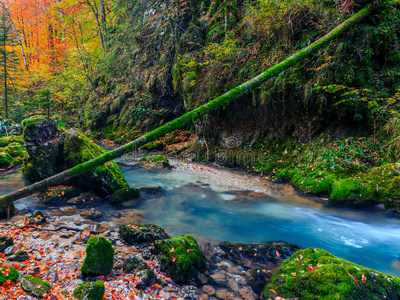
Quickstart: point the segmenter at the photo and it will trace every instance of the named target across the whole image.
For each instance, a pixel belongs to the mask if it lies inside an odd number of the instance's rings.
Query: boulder
[[[88,282],[78,286],[73,292],[73,297],[79,300],[102,300],[104,296],[105,291],[105,287],[103,282],[99,280],[98,280],[94,282]]]
[[[136,273],[136,275],[135,279],[137,283],[137,288],[144,289],[148,287],[152,284],[156,282],[156,276],[153,270],[147,269],[143,270],[141,270]]]
[[[114,192],[112,196],[110,198],[110,202],[116,204],[125,202],[131,200],[135,199],[140,198],[140,194],[139,189],[135,188],[123,188],[125,189],[120,189]]]
[[[0,252],[4,252],[6,248],[7,248],[13,245],[14,243],[13,244],[13,239],[12,237],[4,236],[0,236]]]
[[[38,225],[42,224],[46,222],[46,219],[42,211],[36,210],[30,216],[26,217],[28,224],[33,225]]]
[[[76,187],[67,185],[58,185],[60,186],[50,187],[43,191],[40,195],[45,204],[51,204],[64,203],[66,202],[70,199],[79,195],[81,191]]]
[[[206,268],[206,258],[199,248],[195,239],[190,235],[186,235],[175,238],[156,241],[154,243],[153,253],[157,255],[161,265],[161,270],[165,272],[166,274],[177,282],[182,283],[191,279]]]
[[[246,281],[248,285],[252,288],[255,293],[260,294],[267,283],[269,279],[272,275],[272,271],[259,267],[251,269],[249,269],[246,273]]]
[[[8,169],[14,166],[20,165],[24,159],[28,158],[28,153],[25,148],[23,139],[19,136],[10,135],[10,136],[0,138],[0,169]]]
[[[29,258],[29,254],[25,251],[19,251],[9,256],[7,260],[9,261],[13,261],[22,262],[28,259]]]
[[[11,267],[2,267],[0,271],[0,286],[2,285],[9,280],[14,283],[18,280],[19,276],[19,274],[17,270]]]
[[[118,166],[113,160],[95,168],[94,170],[87,174],[74,178],[74,182],[80,187],[85,190],[92,190],[100,196],[107,196],[112,194],[117,190],[130,188],[129,187],[123,175]],[[71,130],[66,131],[65,138],[64,148],[63,152],[65,161],[68,167],[71,168],[79,164],[87,161],[106,153],[106,150],[95,144],[80,131],[76,131],[71,129]]]
[[[91,276],[106,275],[110,273],[113,267],[114,248],[112,247],[112,243],[102,236],[93,236],[88,239],[86,250],[86,255],[81,268],[82,275],[87,276]]]
[[[128,273],[133,273],[137,271],[137,269],[140,270],[149,269],[148,265],[144,263],[141,259],[133,255],[126,259],[123,265],[123,270]]]
[[[347,299],[351,300],[364,299],[399,299],[400,295],[400,279],[396,277],[385,274],[357,265],[335,256],[321,249],[312,248],[308,248],[295,253],[288,259],[284,261],[265,287],[262,295],[262,299],[276,299],[277,296],[284,298],[319,299]]]
[[[250,244],[242,243],[224,242],[220,244],[220,247],[227,253],[228,257],[242,265],[252,266],[263,265],[276,264],[290,257],[294,253],[302,248],[302,247],[284,242],[276,241],[278,242],[260,243],[254,243]]]
[[[156,240],[165,239],[171,238],[162,227],[155,225],[150,224],[146,225],[138,223],[134,223],[132,224],[120,226],[119,231],[121,238],[129,244],[134,245],[138,244],[143,245],[149,245]]]
[[[36,182],[54,175],[58,172],[57,166],[62,159],[64,135],[58,129],[55,121],[51,120],[47,120],[43,117],[33,118],[22,120],[23,131],[23,135],[26,145],[26,149],[29,155],[28,159],[24,161],[22,171],[26,179],[32,182]]]
[[[31,276],[26,276],[21,279],[21,289],[27,293],[27,294],[40,299],[51,290],[51,283],[42,280],[42,279]]]
[[[149,165],[153,167],[160,168],[169,168],[171,167],[169,163],[169,161],[167,157],[162,155],[148,155],[143,157],[139,160],[143,163]]]

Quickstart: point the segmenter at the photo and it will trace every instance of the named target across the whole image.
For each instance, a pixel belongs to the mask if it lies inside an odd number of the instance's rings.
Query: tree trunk
[[[3,51],[4,51],[3,55],[4,81],[4,86],[5,92],[4,90],[5,100],[5,116],[7,120],[8,118],[8,95],[7,76],[7,57],[6,46],[7,42],[6,25],[4,20],[4,31],[3,38],[4,46]]]
[[[330,42],[352,26],[368,15],[373,9],[372,3],[365,7],[326,35],[310,45],[292,55],[283,61],[250,80],[207,103],[195,109],[172,121],[161,126],[147,134],[127,144],[93,159],[78,165],[70,169],[36,183],[12,193],[0,197],[0,205],[8,204],[14,201],[27,196],[51,186],[57,185],[64,181],[76,176],[81,175],[105,163],[132,151],[143,145],[177,129],[181,128],[193,121],[225,105],[237,97],[248,91],[253,90],[272,77],[279,74],[284,70],[294,65]]]

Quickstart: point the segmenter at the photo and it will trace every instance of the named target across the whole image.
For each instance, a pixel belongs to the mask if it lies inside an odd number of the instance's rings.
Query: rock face
[[[26,149],[29,155],[29,159],[25,160],[22,169],[23,173],[26,179],[32,182],[36,182],[51,176],[55,175],[57,171],[56,167],[62,159],[63,145],[63,134],[58,129],[55,121],[46,119],[42,117],[35,117],[37,118],[26,119],[22,121],[23,130],[23,135],[26,145]]]
[[[119,228],[119,233],[122,239],[128,243],[132,245],[139,244],[146,244],[148,245],[157,240],[171,238],[162,227],[155,225],[150,224],[146,225],[137,223],[133,223],[135,224],[124,225]]]
[[[161,268],[168,276],[181,283],[190,280],[206,267],[206,259],[205,257],[199,248],[195,239],[190,234],[176,238],[156,241],[154,243],[154,253],[158,256],[161,266]]]
[[[43,295],[49,292],[51,288],[51,284],[38,278],[31,276],[26,276],[21,279],[21,288],[28,294],[34,297],[41,299]]]
[[[0,277],[0,286],[8,280],[12,281],[10,282],[15,282],[18,280],[19,276],[19,274],[17,270],[13,268],[9,267],[5,268],[1,268]]]
[[[117,164],[113,160],[97,167],[90,173],[76,177],[74,180],[78,186],[85,190],[92,190],[97,194],[101,196],[105,196],[113,194],[116,191],[120,189],[125,189],[129,188],[127,183]],[[90,141],[81,131],[76,131],[71,129],[65,133],[64,158],[68,168],[70,168],[94,158],[107,152],[104,149]]]
[[[121,189],[114,192],[110,199],[111,202],[116,204],[125,202],[131,200],[135,199],[140,198],[140,193],[138,188],[123,188],[125,189]]]
[[[362,267],[335,256],[321,249],[309,248],[297,252],[282,263],[281,267],[276,270],[276,273],[265,287],[262,295],[262,299],[276,298],[277,296],[285,298],[295,297],[300,299],[349,299],[353,300],[360,299],[399,299],[400,295],[400,279]]]
[[[78,299],[81,300],[102,300],[104,296],[105,291],[105,287],[103,282],[99,280],[98,280],[94,282],[88,282],[78,286],[73,292],[73,297]]]
[[[112,246],[111,242],[102,236],[94,236],[88,239],[86,250],[86,256],[83,262],[81,269],[82,275],[87,276],[91,276],[106,275],[110,273],[113,267],[113,263],[114,249]]]

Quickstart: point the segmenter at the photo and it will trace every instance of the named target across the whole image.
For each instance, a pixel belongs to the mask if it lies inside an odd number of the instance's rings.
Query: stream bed
[[[184,234],[193,234],[199,242],[217,243],[223,241],[254,243],[280,240],[306,247],[319,247],[350,261],[386,273],[400,277],[400,218],[391,215],[381,211],[359,211],[329,208],[310,199],[297,195],[289,185],[271,183],[241,171],[212,166],[173,162],[174,168],[167,170],[149,168],[136,163],[119,165],[131,187],[158,186],[163,187],[163,192],[157,195],[143,194],[141,199],[125,203],[123,206],[115,207],[106,202],[75,206],[77,219],[89,221],[78,213],[91,207],[101,212],[101,216],[95,221],[115,229],[122,224],[137,222],[153,223],[162,226],[173,237]],[[0,193],[4,194],[17,190],[25,185],[20,169],[10,172],[0,173]],[[38,209],[48,213],[64,209],[60,207],[48,207],[41,203],[36,195],[16,201],[16,207],[21,210],[30,211]]]

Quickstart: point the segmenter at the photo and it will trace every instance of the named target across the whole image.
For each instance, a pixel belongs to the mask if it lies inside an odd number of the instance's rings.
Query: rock
[[[141,259],[133,255],[134,256],[131,256],[127,259],[125,261],[123,265],[123,270],[128,273],[132,273],[136,272],[136,269],[142,270],[145,269],[149,269],[148,265],[144,263]]]
[[[230,294],[227,289],[220,289],[216,291],[215,295],[218,299],[222,299],[224,300],[230,297],[231,296],[231,292]]]
[[[262,265],[275,264],[279,262],[290,257],[293,253],[303,248],[302,247],[284,242],[274,242],[264,243],[248,244],[240,243],[224,242],[220,244],[221,248],[227,253],[228,257],[235,261],[248,267],[250,267],[254,264],[255,265]]]
[[[10,261],[15,261],[22,262],[28,259],[29,258],[29,254],[25,251],[19,251],[13,254],[14,255],[9,256],[7,260]]]
[[[38,298],[42,298],[44,294],[46,294],[50,291],[51,287],[51,284],[38,278],[31,276],[26,276],[21,279],[21,287],[23,291],[32,296]]]
[[[28,217],[26,217],[26,219],[30,225],[38,225],[42,224],[46,222],[46,219],[42,211],[36,210]]]
[[[123,188],[125,189],[116,190],[110,198],[110,202],[116,204],[125,202],[131,200],[135,199],[140,198],[140,194],[139,189],[135,188]]]
[[[325,299],[332,298],[332,295],[339,299],[397,299],[400,292],[400,279],[396,277],[381,273],[352,263],[337,257],[321,249],[309,248],[297,252],[288,259],[284,261],[280,267],[276,269],[275,275],[271,277],[262,294],[262,299],[274,298],[276,296],[271,290],[276,291],[278,295],[285,298],[290,297],[309,299]]]
[[[81,213],[81,217],[82,216],[85,218],[91,219],[92,220],[100,218],[102,216],[102,212],[94,209],[95,208],[91,208],[91,209],[86,210]]]
[[[137,223],[132,223],[134,224],[120,226],[119,233],[122,239],[128,243],[132,245],[137,244],[145,245],[149,245],[156,240],[164,239],[168,239],[169,236],[162,227],[155,225],[150,224],[146,225]]]
[[[36,182],[54,175],[58,172],[57,165],[62,159],[62,152],[64,141],[64,136],[58,129],[55,121],[51,120],[47,120],[43,116],[23,120],[21,124],[23,128],[23,137],[26,143],[26,149],[29,155],[28,159],[23,162],[22,171],[26,179],[32,182]]]
[[[98,280],[94,282],[89,282],[82,284],[75,288],[73,292],[73,297],[78,299],[81,300],[102,300],[104,296],[105,292],[105,287],[103,282],[99,280]]]
[[[155,241],[153,251],[158,257],[162,269],[166,274],[177,282],[186,282],[195,276],[206,267],[206,258],[200,250],[195,239],[190,234],[176,238]]]
[[[78,204],[91,202],[100,202],[104,201],[104,198],[98,196],[92,192],[85,192],[76,197],[74,197],[68,200],[67,202],[71,204]]]
[[[112,214],[112,222],[117,225],[123,225],[128,224],[139,223],[143,220],[145,216],[145,212],[143,210],[131,209],[127,209],[123,210],[119,210]]]
[[[239,293],[245,300],[251,300],[258,299],[258,297],[252,290],[248,289],[241,289],[240,288]],[[278,297],[275,297],[275,296],[271,298],[274,299],[278,300]]]
[[[0,277],[0,286],[8,280],[15,283],[18,279],[19,278],[19,274],[17,270],[13,268],[9,267],[5,267],[7,268],[1,268]]]
[[[50,187],[48,188],[41,193],[41,197],[43,201],[47,204],[65,203],[66,202],[70,199],[80,194],[80,190],[76,187],[63,185],[58,185],[60,186]]]
[[[158,187],[147,186],[145,187],[140,187],[139,189],[140,193],[144,193],[150,195],[154,195],[161,194],[163,191],[162,187],[158,186]]]
[[[0,138],[0,169],[10,169],[19,165],[23,162],[24,159],[28,158],[28,154],[24,145],[24,142],[21,136],[10,135],[8,136],[4,136]]]
[[[0,252],[2,252],[6,249],[14,244],[13,239],[12,237],[4,236],[0,236]]]
[[[232,278],[229,278],[227,283],[227,287],[229,287],[232,291],[237,292],[239,291],[239,287],[237,282]]]
[[[148,260],[150,260],[151,256],[151,252],[147,249],[146,249],[142,251],[142,255],[143,259]]]
[[[138,271],[135,278],[137,282],[137,288],[145,289],[147,287],[156,282],[156,277],[155,272],[149,269],[145,269],[145,270]]]
[[[210,277],[215,284],[222,286],[226,286],[227,282],[227,279],[226,272],[222,271],[214,274],[210,275]]]
[[[208,294],[209,296],[213,296],[215,294],[215,290],[213,286],[209,285],[204,285],[203,287],[202,285],[201,291],[204,293]]]
[[[266,270],[262,268],[254,268],[249,270],[248,270],[246,274],[246,281],[248,285],[252,288],[255,293],[260,294],[265,286],[272,275],[272,271]]]
[[[142,157],[140,160],[142,163],[147,164],[153,167],[160,168],[168,168],[172,167],[170,166],[168,158],[162,155],[149,155]]]
[[[113,267],[113,263],[114,249],[111,243],[107,239],[102,236],[93,236],[89,238],[86,248],[86,256],[83,262],[81,269],[82,275],[87,276],[91,276],[106,275],[110,273]]]
[[[10,256],[10,255],[14,254],[15,247],[13,246],[9,246],[11,247],[7,247],[4,252],[4,253],[6,256]]]
[[[181,291],[184,298],[185,299],[199,299],[202,293],[201,292],[198,288],[192,285],[187,285],[189,286],[184,286]]]
[[[100,196],[105,196],[113,194],[116,191],[120,189],[129,188],[129,187],[123,175],[118,166],[113,160],[97,167],[89,173],[76,177],[74,180],[78,186],[85,190],[92,190]],[[64,147],[64,158],[68,168],[70,168],[106,153],[106,150],[95,144],[80,131],[71,130],[66,131]]]

